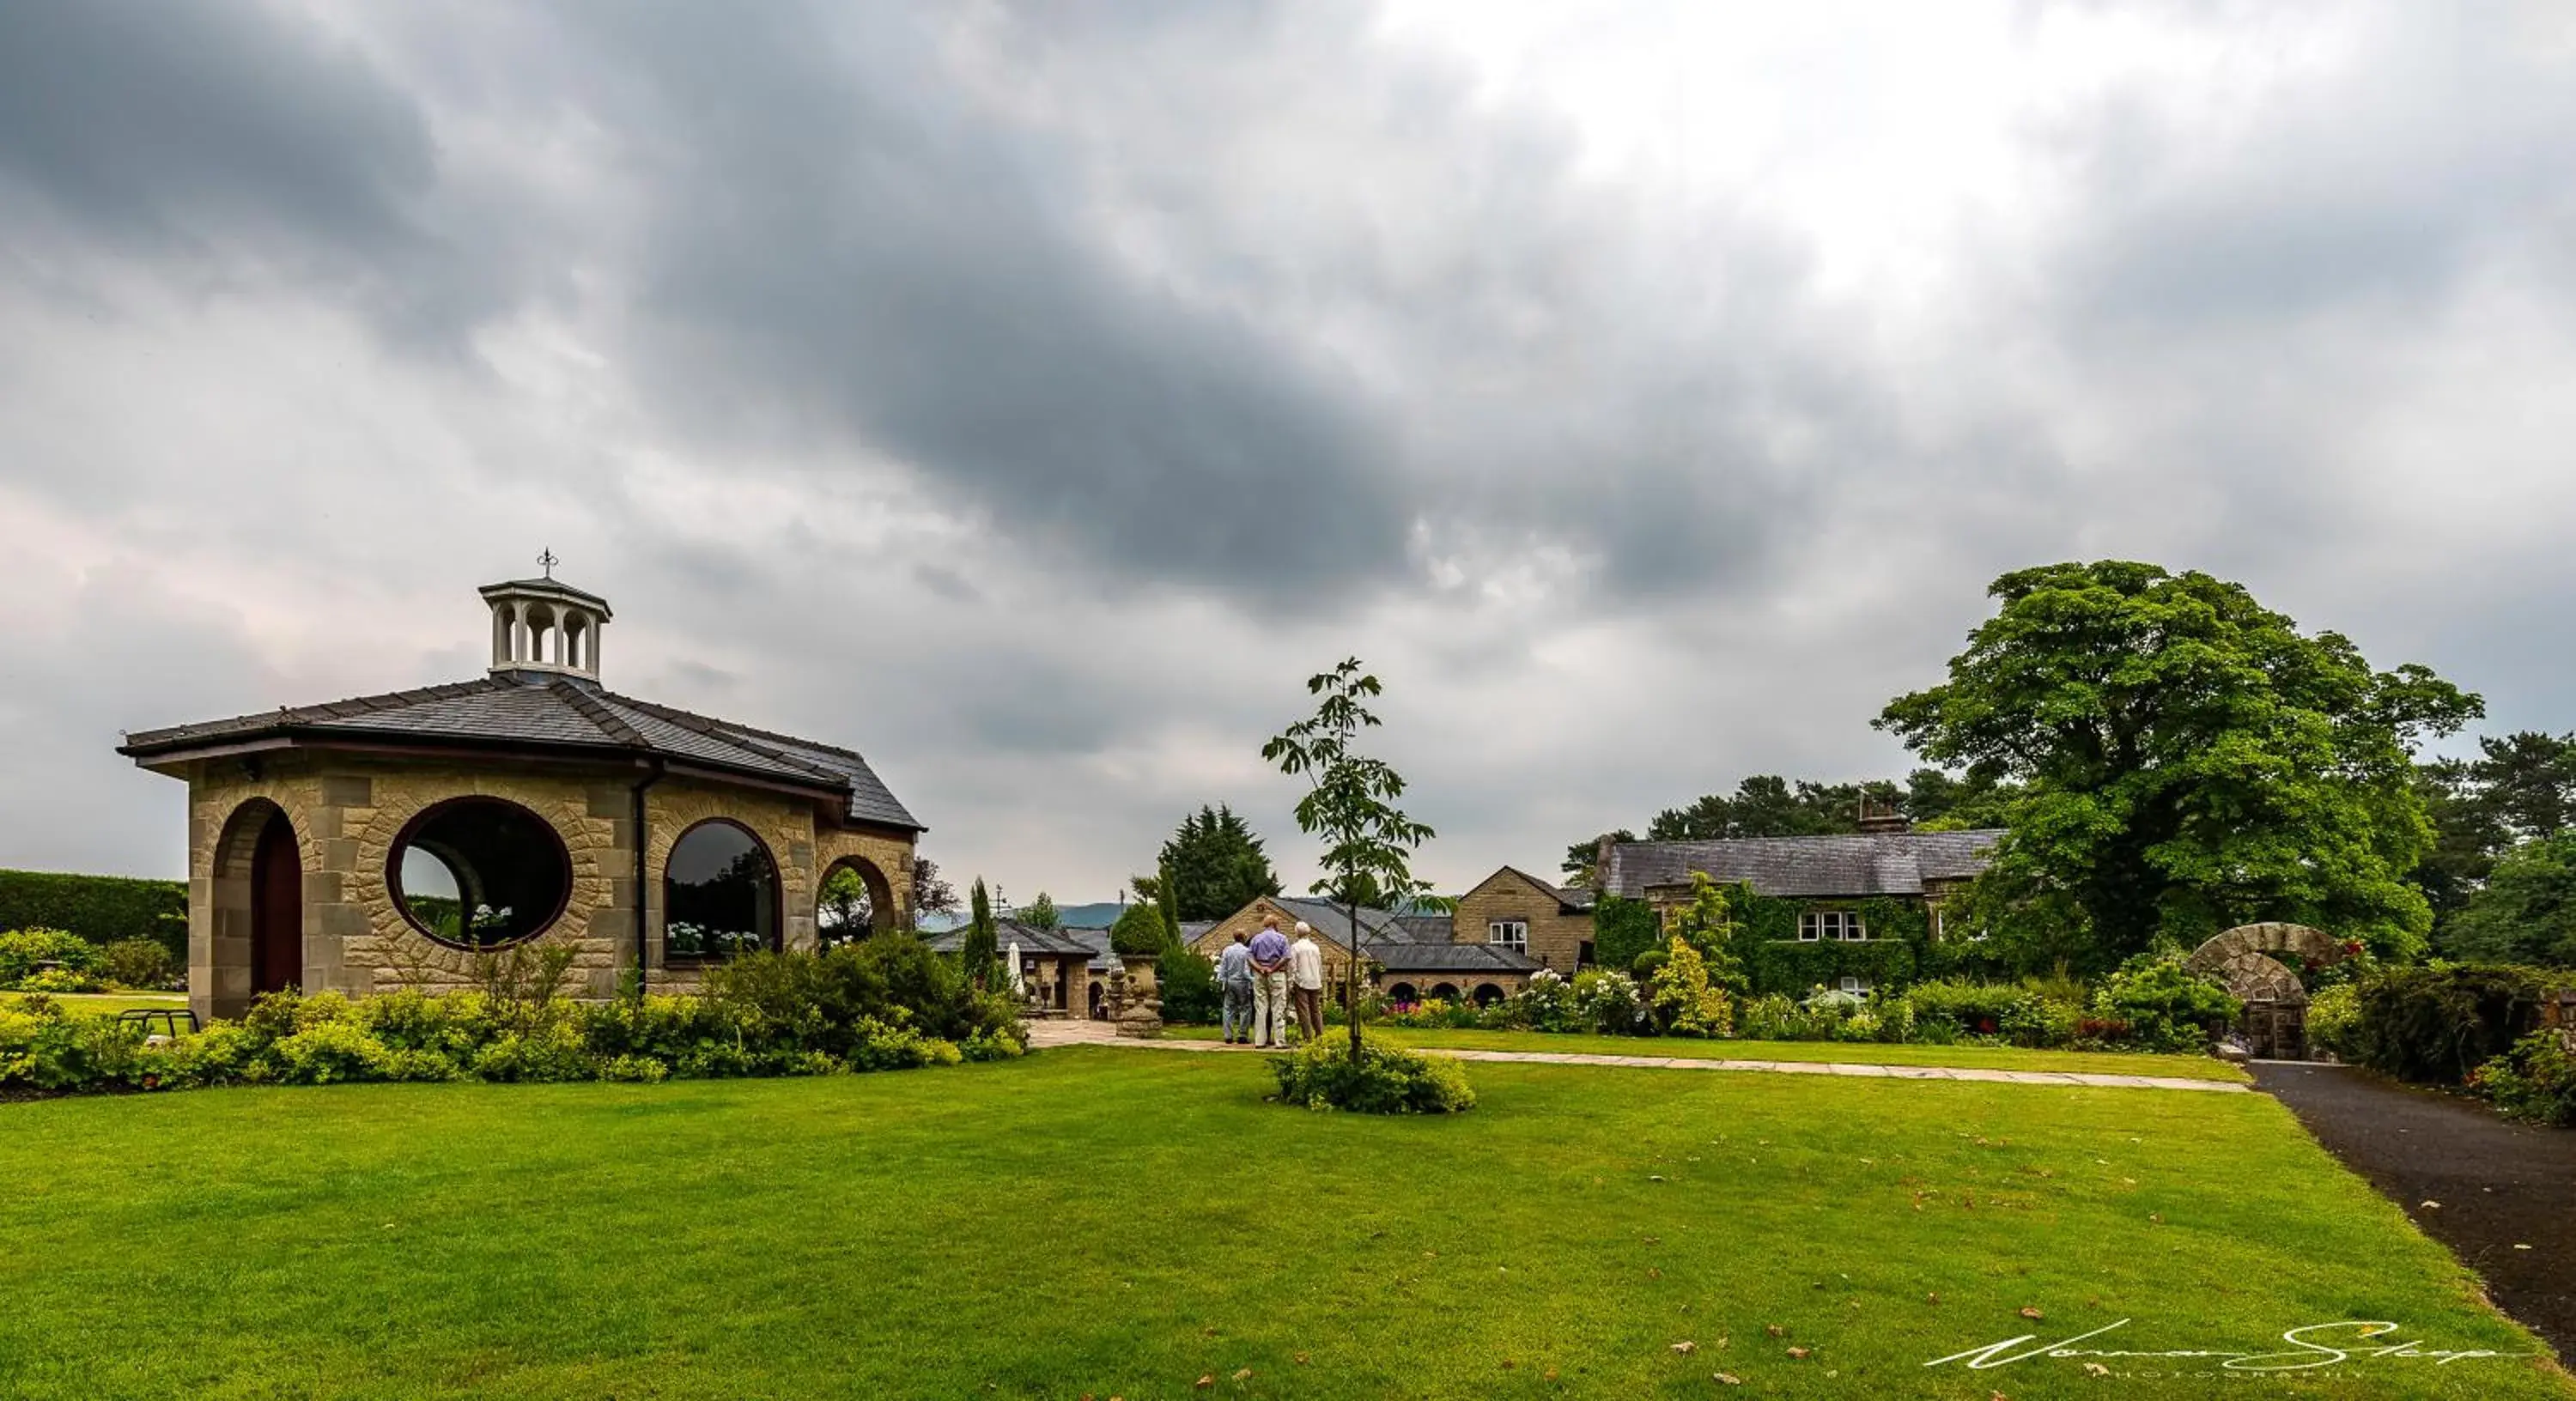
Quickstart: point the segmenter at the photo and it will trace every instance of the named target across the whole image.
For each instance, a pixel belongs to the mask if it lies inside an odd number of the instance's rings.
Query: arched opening
[[[281,811],[272,811],[259,833],[251,863],[251,991],[255,994],[284,991],[300,985],[303,979],[302,876],[299,847],[292,825]]]
[[[1459,989],[1455,984],[1444,982],[1432,986],[1429,993],[1430,998],[1449,1003],[1456,1003],[1459,999]]]
[[[1408,1005],[1417,1004],[1421,999],[1418,989],[1410,982],[1397,982],[1387,989],[1387,999],[1393,1005]]]
[[[1090,1019],[1096,1020],[1101,1019],[1104,1010],[1105,994],[1102,984],[1096,981],[1088,982],[1087,993],[1087,1014]]]
[[[208,928],[191,930],[190,972],[192,1005],[204,1017],[238,1017],[255,994],[299,984],[302,977],[302,905],[300,848],[291,823],[279,805],[262,797],[244,801],[226,820],[213,850]]]
[[[1491,983],[1483,983],[1476,986],[1472,995],[1474,1003],[1480,1008],[1490,1007],[1503,1000],[1506,995],[1498,985]]]
[[[879,867],[861,857],[844,857],[830,864],[817,888],[816,926],[818,942],[824,947],[865,938],[871,933],[895,929],[899,919],[891,885]]]
[[[664,889],[664,955],[667,962],[716,961],[759,950],[776,951],[780,946],[779,877],[769,850],[745,827],[726,818],[704,820],[682,833],[666,861]]]
[[[495,949],[537,936],[557,920],[570,897],[572,875],[567,847],[553,826],[525,807],[495,797],[469,796],[436,803],[415,815],[399,833],[389,852],[386,879],[397,907],[416,930],[441,943],[468,949]]]

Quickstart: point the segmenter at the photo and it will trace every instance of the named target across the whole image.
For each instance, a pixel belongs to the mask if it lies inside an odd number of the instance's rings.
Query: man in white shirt
[[[1323,985],[1323,961],[1310,927],[1304,920],[1296,924],[1297,936],[1290,949],[1289,969],[1292,1001],[1303,1041],[1311,1042],[1321,1037],[1323,1026],[1320,1010],[1320,995]]]

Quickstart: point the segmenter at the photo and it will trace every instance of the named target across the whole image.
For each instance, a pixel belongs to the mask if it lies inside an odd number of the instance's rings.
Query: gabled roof
[[[1505,866],[1497,870],[1496,876],[1509,875],[1555,898],[1562,913],[1580,913],[1592,909],[1595,902],[1594,893],[1587,889],[1562,887],[1515,867]],[[1489,876],[1479,887],[1492,881],[1495,877]]]
[[[129,734],[117,751],[140,762],[182,759],[197,751],[269,741],[407,743],[485,750],[596,753],[602,757],[645,756],[842,795],[848,819],[919,831],[923,828],[855,751],[697,715],[605,691],[590,683],[559,677],[538,682],[491,677]]]
[[[1351,914],[1345,907],[1323,898],[1279,895],[1266,897],[1298,920],[1308,923],[1320,934],[1326,934],[1338,944],[1348,942]],[[1404,918],[1383,909],[1361,906],[1356,911],[1361,941],[1365,944],[1375,941],[1412,942],[1415,935],[1401,923]]]
[[[1687,884],[1695,871],[1722,883],[1745,882],[1764,897],[1922,895],[1928,882],[1971,878],[1985,870],[2002,829],[1939,832],[1890,832],[1821,836],[1735,839],[1697,842],[1643,842],[1613,844],[1604,881],[1608,893],[1640,899],[1649,889]]]

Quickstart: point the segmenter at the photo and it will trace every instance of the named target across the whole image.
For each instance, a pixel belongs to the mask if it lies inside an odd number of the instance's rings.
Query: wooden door
[[[252,984],[254,993],[279,991],[300,984],[303,972],[301,872],[298,848],[293,829],[282,813],[273,814],[263,829],[254,852],[252,876]]]

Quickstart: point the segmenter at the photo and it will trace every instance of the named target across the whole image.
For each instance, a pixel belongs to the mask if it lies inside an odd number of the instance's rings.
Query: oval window
[[[767,850],[748,830],[731,821],[713,818],[685,831],[675,844],[666,865],[664,944],[666,960],[691,961],[729,958],[742,953],[778,947],[778,875]]]
[[[517,942],[542,933],[561,914],[570,894],[571,872],[566,847],[553,827],[530,810],[496,798],[470,797],[441,802],[416,816],[397,839],[389,861],[388,882],[398,908],[415,927],[440,942],[471,949],[489,949]]]

